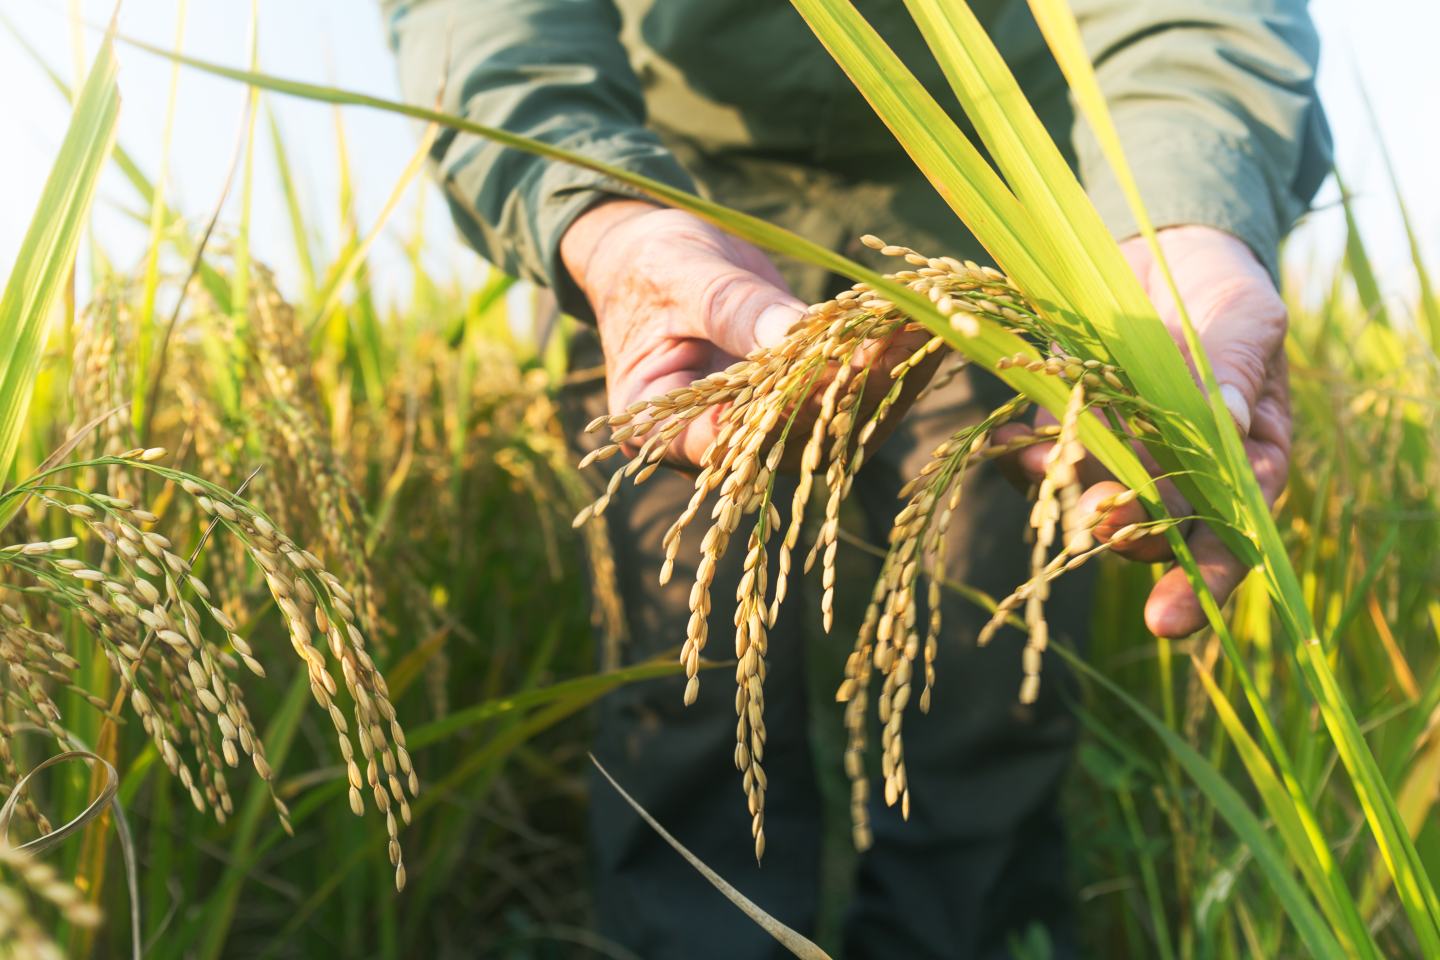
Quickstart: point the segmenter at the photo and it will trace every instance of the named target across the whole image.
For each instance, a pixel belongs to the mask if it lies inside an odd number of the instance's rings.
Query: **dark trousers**
[[[986,958],[1011,956],[1008,944],[1038,923],[1063,957],[1072,953],[1063,835],[1056,808],[1057,791],[1070,757],[1077,726],[1065,703],[1074,697],[1073,680],[1056,657],[1046,658],[1039,703],[1023,708],[1017,703],[1023,635],[1007,629],[982,650],[973,641],[987,614],[948,590],[932,710],[923,715],[912,705],[905,724],[905,752],[913,802],[909,822],[884,804],[872,779],[873,847],[846,867],[821,856],[825,815],[848,816],[842,782],[840,802],[822,803],[821,783],[840,777],[838,752],[814,747],[839,736],[840,713],[829,702],[880,562],[842,543],[836,628],[827,636],[819,628],[817,595],[795,585],[770,638],[766,687],[767,853],[757,867],[750,842],[750,819],[734,762],[734,679],[725,668],[702,673],[699,701],[683,707],[683,676],[640,683],[610,694],[598,707],[595,754],[625,787],[686,846],[764,909],[802,933],[813,933],[822,889],[854,887],[844,931],[844,956],[851,958]],[[597,918],[601,932],[648,960],[776,957],[788,955],[666,845],[597,777],[592,784],[591,819]],[[708,512],[688,531],[669,586],[657,586],[662,535],[692,494],[691,477],[662,470],[638,490],[628,486],[606,512],[631,636],[621,650],[626,663],[676,651],[686,634],[687,600]],[[942,439],[1005,396],[964,376],[924,400],[858,474],[845,527],[872,544],[885,544],[901,489]],[[994,469],[972,471],[962,505],[951,525],[947,575],[999,598],[1025,579],[1028,567],[1025,501]],[[729,657],[735,589],[744,554],[742,543],[726,553],[713,588],[709,656]],[[1058,583],[1048,612],[1060,642],[1081,643],[1085,618],[1083,577]],[[576,419],[601,410],[596,390]],[[855,869],[854,878],[821,877],[827,869]]]

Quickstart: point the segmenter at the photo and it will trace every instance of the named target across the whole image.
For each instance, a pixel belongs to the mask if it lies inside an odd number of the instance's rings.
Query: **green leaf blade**
[[[9,350],[0,360],[0,483],[9,476],[21,436],[45,344],[49,314],[73,266],[99,178],[114,143],[119,101],[113,43],[108,36],[97,54],[86,81],[76,101],[72,119],[50,175],[46,183],[0,301],[0,340]]]

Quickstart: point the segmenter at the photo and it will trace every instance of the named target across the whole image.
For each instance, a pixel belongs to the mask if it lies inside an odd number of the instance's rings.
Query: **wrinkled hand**
[[[793,296],[764,252],[687,213],[635,200],[618,199],[597,205],[578,218],[561,239],[560,258],[595,312],[605,363],[610,412],[619,413],[632,403],[680,388],[724,368],[757,349],[779,344],[807,306]],[[718,408],[695,419],[671,446],[670,461],[693,469],[717,433]],[[928,338],[924,333],[897,336],[874,361],[886,369],[906,358]],[[916,389],[925,382],[929,370],[917,370],[913,377]],[[900,408],[887,421],[898,421]],[[801,416],[796,428],[806,429]]]
[[[1221,394],[1244,438],[1245,450],[1268,502],[1273,503],[1285,484],[1290,456],[1291,412],[1284,342],[1288,321],[1284,303],[1265,269],[1246,245],[1234,236],[1209,227],[1183,226],[1160,231],[1159,239],[1177,286],[1213,368]],[[1205,625],[1204,613],[1181,568],[1168,570],[1151,592],[1145,611],[1146,626],[1159,637],[1183,637]],[[1186,539],[1208,587],[1222,604],[1248,571],[1207,525],[1196,524]],[[1189,359],[1177,307],[1144,238],[1134,238],[1122,244],[1123,252],[1185,356]],[[1170,559],[1170,549],[1162,537],[1154,536],[1115,547],[1117,553],[1144,563]],[[1143,507],[1134,502],[1112,511],[1094,530],[1101,541],[1126,524],[1147,519]],[[1081,475],[1094,480],[1078,504],[1083,513],[1124,488],[1112,479],[1098,479],[1093,465]],[[1043,475],[1047,445],[1028,448],[1020,456],[1020,468],[1034,480]],[[1163,482],[1159,489],[1173,515],[1193,512],[1170,484]]]

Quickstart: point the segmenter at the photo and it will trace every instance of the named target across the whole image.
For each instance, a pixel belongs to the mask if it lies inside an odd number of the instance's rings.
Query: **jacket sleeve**
[[[403,95],[412,102],[434,107],[438,96],[443,110],[593,157],[691,191],[693,181],[646,128],[642,93],[619,38],[620,18],[611,0],[382,0],[390,42],[397,54]],[[473,135],[442,131],[431,157],[459,230],[480,254],[509,273],[550,286],[566,310],[588,316],[588,309],[558,259],[559,239],[571,222],[603,193],[628,193],[622,185],[595,173],[500,146]]]
[[[1196,223],[1226,230],[1244,240],[1277,277],[1279,241],[1304,211],[1330,168],[1331,140],[1314,82],[1320,42],[1303,0],[1074,0],[1081,27],[1147,209],[1157,227]],[[1124,198],[1088,126],[1077,114],[1074,140],[1083,182],[1112,232],[1120,238],[1139,232]]]

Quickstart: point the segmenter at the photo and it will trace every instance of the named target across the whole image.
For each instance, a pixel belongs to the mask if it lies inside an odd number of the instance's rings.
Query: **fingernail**
[[[802,311],[791,305],[778,303],[768,307],[762,311],[756,321],[754,331],[755,341],[758,347],[765,348],[776,346],[784,340],[791,328],[803,315]]]
[[[1232,384],[1220,384],[1220,394],[1222,399],[1237,425],[1242,436],[1248,436],[1251,424],[1251,414],[1248,403],[1239,388]]]

